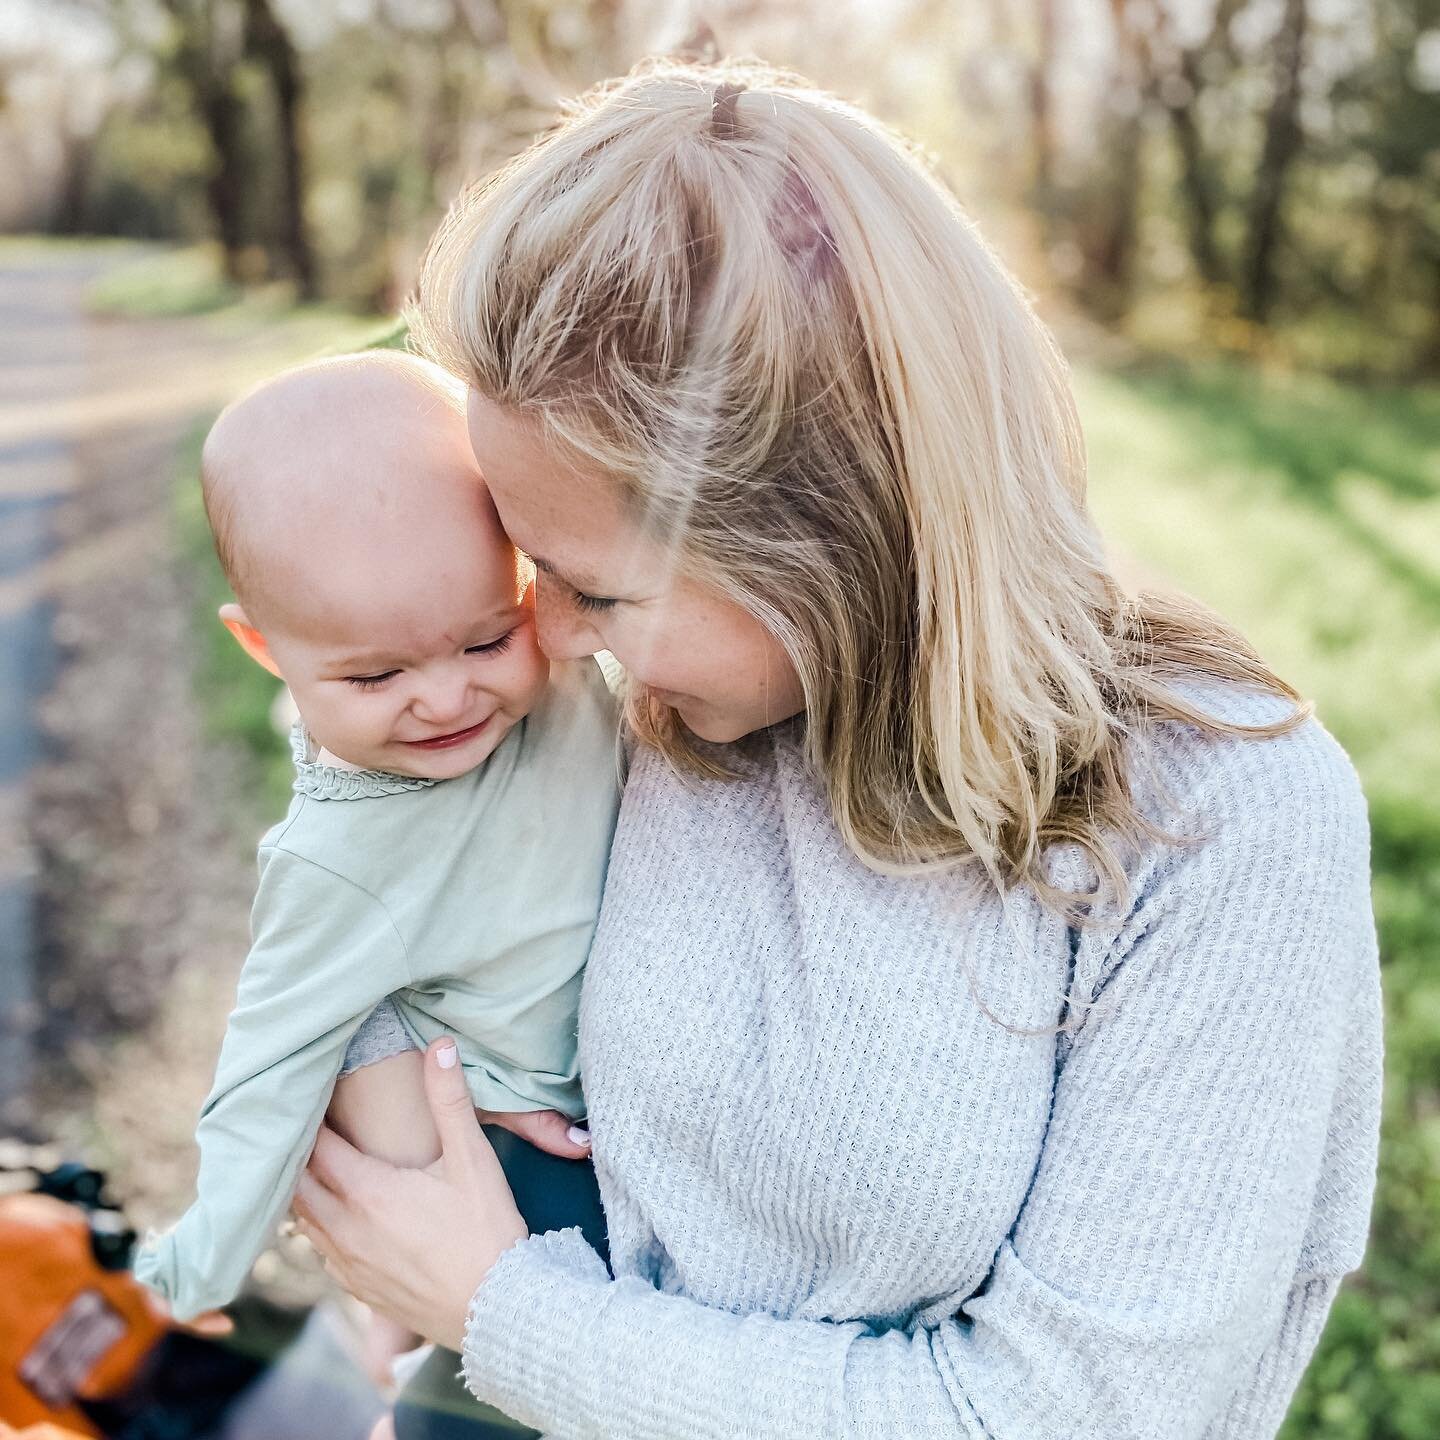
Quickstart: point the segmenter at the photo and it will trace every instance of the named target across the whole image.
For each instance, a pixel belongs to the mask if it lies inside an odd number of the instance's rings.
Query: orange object
[[[0,1198],[0,1422],[0,1436],[15,1434],[8,1426],[31,1426],[18,1432],[28,1440],[59,1440],[63,1437],[99,1435],[75,1402],[101,1399],[121,1391],[132,1381],[145,1357],[171,1327],[161,1305],[125,1271],[103,1269],[94,1258],[88,1219],[81,1209],[51,1196],[26,1192]]]
[[[74,1430],[64,1429],[49,1423],[44,1423],[28,1426],[23,1430],[17,1430],[0,1420],[0,1440],[82,1440],[82,1433]],[[87,1430],[86,1435],[93,1433]]]

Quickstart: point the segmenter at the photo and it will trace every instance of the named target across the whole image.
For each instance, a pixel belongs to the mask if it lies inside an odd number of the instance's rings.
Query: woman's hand
[[[588,1158],[590,1154],[590,1139],[588,1131],[582,1124],[575,1124],[558,1111],[497,1112],[477,1109],[475,1113],[481,1125],[493,1125],[510,1131],[539,1149],[562,1158],[575,1160]]]
[[[424,1086],[441,1145],[441,1157],[425,1170],[401,1169],[362,1154],[329,1128],[321,1128],[311,1159],[298,1184],[293,1205],[299,1229],[322,1255],[329,1273],[351,1294],[431,1340],[459,1350],[470,1299],[501,1253],[528,1233],[492,1148],[479,1127],[453,1041],[442,1038],[425,1052]]]

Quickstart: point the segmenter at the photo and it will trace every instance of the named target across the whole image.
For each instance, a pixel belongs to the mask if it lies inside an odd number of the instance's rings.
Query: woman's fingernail
[[[567,1137],[574,1145],[588,1147],[591,1142],[590,1132],[584,1127],[577,1125],[571,1125],[567,1131]]]
[[[437,1048],[435,1055],[437,1065],[443,1069],[453,1068],[457,1061],[457,1049],[453,1042],[449,1042]]]

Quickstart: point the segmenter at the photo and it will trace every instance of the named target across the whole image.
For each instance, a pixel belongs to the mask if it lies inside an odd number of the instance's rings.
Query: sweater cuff
[[[576,1228],[523,1238],[501,1256],[471,1300],[462,1357],[465,1381],[476,1397],[541,1432],[587,1440],[623,1435],[629,1440],[726,1440],[742,1434],[754,1440],[828,1440],[844,1427],[842,1409],[847,1352],[865,1328],[860,1322],[782,1321],[761,1311],[742,1316],[705,1306],[690,1298],[661,1292],[637,1276],[612,1280],[604,1263]]]
[[[516,1419],[541,1428],[547,1423],[526,1397],[562,1394],[577,1384],[576,1366],[584,1352],[582,1333],[611,1280],[607,1266],[576,1227],[524,1237],[501,1254],[470,1300],[461,1355],[465,1382],[473,1395]]]

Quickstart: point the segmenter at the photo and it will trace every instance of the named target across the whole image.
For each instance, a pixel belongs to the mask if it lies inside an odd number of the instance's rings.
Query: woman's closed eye
[[[547,577],[547,585],[552,581],[568,593],[570,603],[579,610],[591,613],[598,613],[610,610],[619,602],[615,597],[596,596],[585,592],[556,572],[552,566],[544,560],[531,556],[531,560],[539,574]]]
[[[572,590],[572,597],[575,605],[581,610],[593,613],[608,611],[618,603],[615,598],[592,596],[577,590]]]

